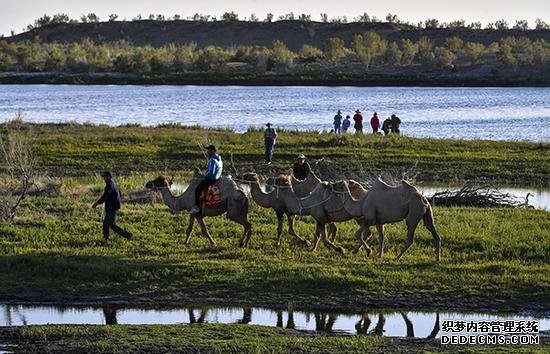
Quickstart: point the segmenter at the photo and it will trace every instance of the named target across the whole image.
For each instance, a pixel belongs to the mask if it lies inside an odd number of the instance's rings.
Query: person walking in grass
[[[341,129],[342,117],[341,112],[339,109],[334,117],[333,126],[334,124],[334,133],[339,134],[341,133]]]
[[[91,205],[94,210],[99,204],[105,204],[105,215],[103,221],[103,237],[105,241],[109,239],[110,230],[129,240],[133,239],[133,234],[125,230],[116,225],[116,217],[121,205],[121,197],[119,188],[113,179],[110,171],[103,171],[101,174],[105,182],[105,186],[103,195],[98,200]]]
[[[345,134],[349,128],[351,124],[350,117],[348,114],[344,120],[343,119],[342,126],[342,134]]]
[[[272,129],[272,124],[268,122],[265,127],[267,127],[264,132],[265,155],[265,160],[267,164],[271,164],[272,163],[273,151],[276,141],[277,133],[273,127]]]
[[[380,121],[376,112],[375,111],[370,121],[371,126],[373,133],[374,134],[378,134],[378,130],[380,126]]]

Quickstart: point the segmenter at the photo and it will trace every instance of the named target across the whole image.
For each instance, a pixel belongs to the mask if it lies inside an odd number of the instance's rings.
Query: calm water
[[[124,324],[189,324],[200,323],[251,324],[311,331],[315,331],[353,335],[358,334],[377,334],[395,337],[435,338],[439,336],[439,328],[442,321],[447,320],[479,321],[497,320],[501,321],[512,320],[539,320],[539,331],[546,331],[550,329],[550,318],[532,315],[464,312],[432,312],[397,310],[367,310],[363,312],[330,312],[293,310],[277,310],[259,307],[223,307],[225,306],[140,308],[124,307],[96,307],[0,305],[0,326],[11,326],[49,324],[93,324],[97,325]]]
[[[506,140],[550,141],[550,88],[430,88],[408,87],[264,87],[230,86],[124,86],[102,85],[98,86],[70,85],[0,85],[0,120],[10,119],[18,109],[22,109],[27,120],[35,122],[64,122],[68,121],[102,123],[113,125],[137,123],[144,125],[154,125],[171,122],[189,125],[198,124],[209,127],[225,127],[244,132],[249,126],[262,127],[268,120],[280,128],[307,130],[331,130],[334,113],[339,109],[350,116],[355,109],[361,109],[367,121],[375,110],[383,119],[393,113],[403,118],[402,132],[407,135],[423,137]]]

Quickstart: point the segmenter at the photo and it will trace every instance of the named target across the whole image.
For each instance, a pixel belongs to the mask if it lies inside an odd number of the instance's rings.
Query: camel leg
[[[378,232],[379,238],[379,258],[382,258],[384,253],[384,247],[385,239],[384,230],[384,226],[381,224],[377,224],[376,227]]]
[[[290,235],[291,235],[300,241],[304,246],[308,247],[310,246],[310,242],[304,238],[301,237],[295,232],[294,227],[294,223],[296,216],[297,215],[287,213],[288,225],[288,230]]]
[[[336,224],[331,222],[331,223],[328,224],[328,238],[333,244],[335,241],[335,240],[337,233],[338,230]]]
[[[200,217],[196,217],[197,221],[198,222],[201,229],[201,231],[202,235],[208,239],[212,248],[214,248],[217,246],[215,241],[213,239],[209,233],[202,217],[203,216],[198,216]]]
[[[434,240],[435,252],[436,262],[439,262],[441,258],[441,238],[439,234],[437,232],[435,228],[432,211],[430,207],[426,212],[423,217],[424,222],[424,226],[430,231]]]
[[[358,253],[362,247],[364,247],[368,257],[372,253],[372,249],[368,245],[363,237],[364,234],[367,235],[367,239],[369,238],[371,233],[369,228],[367,227],[362,226],[355,234],[356,239],[359,241],[357,248],[353,252]]]
[[[324,243],[327,248],[332,249],[342,254],[346,253],[345,252],[344,250],[341,246],[337,246],[328,239],[327,236],[325,228],[325,224],[323,224],[319,222],[317,222],[318,226],[319,231],[320,229],[322,239]]]
[[[319,236],[320,234],[319,226],[317,223],[316,228],[314,235],[313,244],[311,251],[315,251],[317,248],[318,244],[320,240]]]
[[[283,229],[283,212],[281,211],[276,211],[277,221],[278,221],[277,232],[276,246],[280,246],[281,245],[281,241]]]
[[[190,238],[194,224],[195,218],[193,215],[190,215],[189,220],[188,226],[186,230],[186,240],[185,238],[184,244],[188,244],[190,240]]]
[[[417,226],[419,222],[419,219],[414,218],[414,219],[408,217],[406,220],[407,226],[407,241],[401,252],[397,258],[397,260],[400,260],[401,258],[414,242],[414,234]]]
[[[240,247],[247,247],[249,244],[252,232],[252,226],[248,219],[248,199],[243,199],[243,204],[239,207],[236,205],[228,205],[227,213],[227,217],[231,220],[243,226],[244,230],[241,239],[240,243]]]

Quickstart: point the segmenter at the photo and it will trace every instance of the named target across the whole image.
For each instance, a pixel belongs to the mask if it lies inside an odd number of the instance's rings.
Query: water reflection
[[[317,332],[351,335],[371,335],[416,338],[438,338],[441,319],[449,319],[469,321],[490,320],[533,320],[532,316],[485,313],[436,312],[377,310],[358,312],[345,312],[296,310],[289,307],[287,310],[245,306],[241,307],[190,306],[186,307],[131,307],[113,306],[93,307],[71,306],[37,306],[1,305],[0,309],[2,313],[0,325],[5,326],[48,324],[102,324],[106,325],[127,324],[196,324],[207,323],[250,324]],[[550,317],[539,318],[541,331],[550,330]]]

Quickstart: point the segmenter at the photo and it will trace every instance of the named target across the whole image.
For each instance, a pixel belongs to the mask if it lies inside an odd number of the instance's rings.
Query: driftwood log
[[[489,184],[468,183],[458,190],[448,190],[436,193],[427,198],[432,205],[445,206],[464,206],[488,208],[534,208],[528,202],[529,193],[523,201],[509,193],[503,193],[493,186]]]

